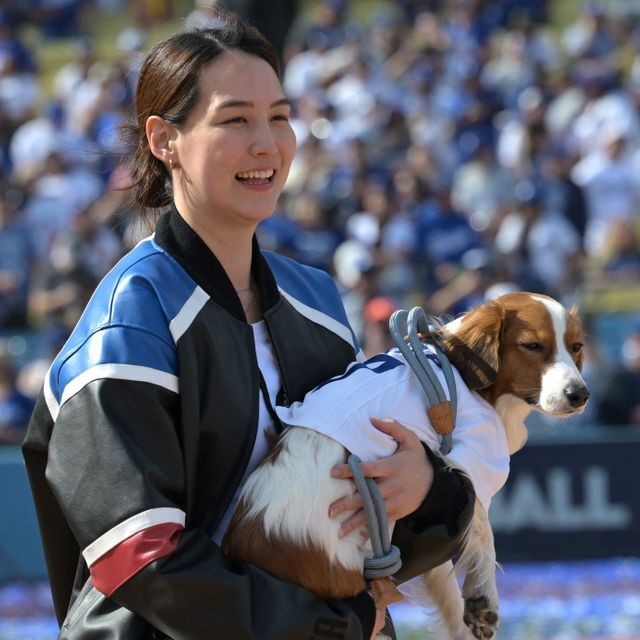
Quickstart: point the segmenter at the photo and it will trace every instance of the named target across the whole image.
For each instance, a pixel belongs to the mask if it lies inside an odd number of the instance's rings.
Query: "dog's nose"
[[[589,397],[589,391],[584,384],[576,384],[574,385],[568,385],[564,390],[564,394],[571,406],[575,408],[582,407],[587,401]]]

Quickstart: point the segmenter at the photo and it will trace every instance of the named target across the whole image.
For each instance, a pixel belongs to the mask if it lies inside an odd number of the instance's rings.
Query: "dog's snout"
[[[590,395],[587,387],[583,384],[569,384],[564,390],[564,394],[571,406],[575,408],[582,407],[587,401]]]

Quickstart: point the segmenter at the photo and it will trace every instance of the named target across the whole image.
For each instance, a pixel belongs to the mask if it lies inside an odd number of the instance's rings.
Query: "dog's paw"
[[[475,638],[482,639],[494,637],[498,627],[499,617],[495,607],[491,606],[489,598],[483,596],[476,598],[465,598],[464,616],[463,618],[465,623]]]

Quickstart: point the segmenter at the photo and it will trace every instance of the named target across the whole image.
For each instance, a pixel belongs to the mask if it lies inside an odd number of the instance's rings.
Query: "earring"
[[[174,168],[174,163],[173,159],[170,158],[169,160],[169,164],[172,171]]]

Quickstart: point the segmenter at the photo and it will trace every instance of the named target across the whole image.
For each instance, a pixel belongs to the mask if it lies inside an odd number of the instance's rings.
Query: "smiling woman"
[[[229,276],[238,290],[248,286],[252,234],[256,224],[274,212],[295,152],[295,136],[289,122],[290,104],[283,94],[275,69],[265,59],[237,50],[223,52],[203,68],[199,78],[199,100],[184,121],[172,123],[157,114],[146,119],[146,133],[152,154],[170,167],[174,201],[182,216],[219,258],[221,251],[229,252],[229,237],[244,241],[243,251],[234,245],[232,254],[236,259],[243,255],[246,263],[238,265]]]
[[[348,640],[366,640],[383,625],[384,613],[366,592],[331,602],[247,563],[232,564],[219,547],[236,504],[240,486],[269,450],[269,437],[281,427],[272,405],[294,403],[323,381],[338,374],[360,354],[335,285],[328,274],[260,250],[254,235],[257,224],[274,212],[295,152],[295,137],[289,122],[291,107],[279,83],[277,55],[261,34],[230,14],[222,14],[217,28],[180,33],[155,45],[143,63],[136,92],[136,119],[124,129],[131,147],[131,196],[145,218],[157,220],[154,234],[137,245],[100,283],[72,334],[49,370],[23,447],[37,508],[62,640],[100,636],[121,639],[178,637],[182,640],[338,637]],[[427,453],[417,440],[400,445],[398,452],[379,462],[381,492],[394,519],[408,519],[429,499],[435,534],[429,534],[425,549],[436,557],[456,553],[474,504],[463,484],[438,485]],[[349,528],[361,526],[358,495],[340,498],[331,510]],[[405,429],[399,424],[393,433],[404,439]]]

